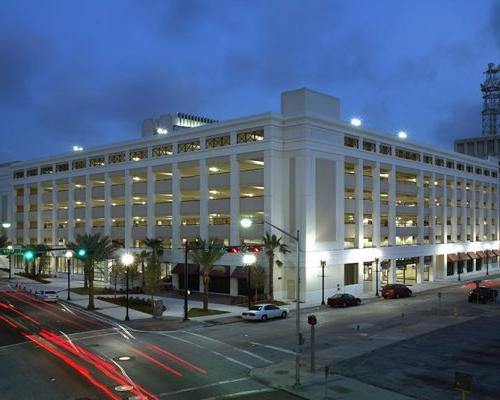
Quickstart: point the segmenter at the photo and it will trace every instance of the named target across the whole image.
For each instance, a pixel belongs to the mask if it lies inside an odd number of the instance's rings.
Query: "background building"
[[[15,244],[43,243],[62,247],[80,233],[100,232],[123,244],[127,249],[138,248],[145,237],[162,238],[167,249],[163,259],[169,262],[175,286],[183,279],[183,269],[176,264],[183,262],[182,242],[186,239],[218,237],[228,245],[260,242],[265,231],[272,231],[266,221],[294,234],[298,229],[302,239],[300,253],[303,296],[309,301],[321,297],[320,261],[327,261],[325,284],[328,294],[338,290],[354,293],[375,292],[376,273],[382,282],[402,282],[414,284],[441,279],[456,279],[459,269],[466,275],[483,274],[485,267],[498,268],[499,245],[498,190],[497,162],[424,146],[401,138],[352,125],[341,120],[340,99],[308,89],[299,89],[281,93],[281,113],[267,113],[221,122],[183,115],[194,120],[192,128],[172,129],[154,120],[145,121],[142,137],[138,140],[4,166],[0,170],[2,210],[9,210],[1,217],[10,221],[9,236]],[[236,295],[245,293],[246,283],[240,254],[226,254],[212,275],[211,289],[216,292]],[[284,266],[275,270],[275,297],[295,298],[296,244],[289,242],[292,253],[283,258]],[[192,265],[189,272],[193,289],[202,289],[198,266]],[[65,272],[65,261],[55,251],[52,268],[57,272]],[[250,228],[242,228],[239,221],[244,217],[254,221]],[[262,258],[259,263],[265,267],[268,263]]]

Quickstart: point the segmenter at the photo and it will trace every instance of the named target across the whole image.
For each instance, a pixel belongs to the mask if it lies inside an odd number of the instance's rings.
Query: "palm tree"
[[[151,307],[154,308],[154,296],[159,290],[159,285],[161,274],[161,269],[160,258],[163,253],[163,240],[160,238],[146,238],[142,243],[151,250],[150,252],[142,251],[141,256],[143,276],[143,288],[145,292],[151,295]],[[143,252],[148,258],[148,260],[146,268],[144,268],[144,263],[142,258]]]
[[[208,312],[208,293],[209,289],[210,273],[217,261],[221,258],[225,251],[223,243],[217,239],[207,239],[209,240],[198,239],[196,245],[190,246],[191,250],[189,257],[194,263],[199,264],[202,269],[202,277],[204,286],[203,301],[203,310]],[[189,279],[186,275],[184,278]]]
[[[263,236],[264,251],[268,258],[269,264],[269,298],[272,300],[274,297],[273,289],[274,275],[274,266],[275,262],[278,267],[280,267],[284,264],[278,259],[275,259],[275,253],[277,249],[280,254],[285,254],[290,252],[288,245],[281,243],[281,237],[279,238],[274,234],[270,235],[267,231],[264,237]]]
[[[99,233],[94,234],[89,234],[77,235],[75,243],[68,243],[68,247],[74,250],[79,248],[83,248],[86,250],[86,254],[82,259],[84,266],[84,270],[88,278],[88,290],[89,300],[87,308],[90,310],[95,310],[94,295],[94,274],[96,265],[101,262],[114,258],[115,247],[108,236],[103,236]]]
[[[7,236],[3,235],[0,235],[0,248],[5,248],[10,244],[8,239]]]
[[[45,244],[36,244],[34,247],[35,254],[38,259],[38,273],[36,274],[40,275],[44,273],[50,262],[50,258],[47,253],[50,251],[50,247]],[[33,264],[33,268],[35,269],[35,265],[36,261],[34,259]],[[34,269],[33,274],[34,275],[35,275],[35,271]]]
[[[145,287],[145,262],[151,255],[151,253],[145,250],[142,250],[138,255],[141,265],[141,271],[142,277],[141,276],[142,281],[141,284],[143,291]]]

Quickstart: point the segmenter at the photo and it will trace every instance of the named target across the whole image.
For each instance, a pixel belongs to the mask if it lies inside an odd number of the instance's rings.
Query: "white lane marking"
[[[297,355],[295,354],[297,353],[291,350],[275,346],[268,345],[255,342],[250,342],[250,344],[260,346],[274,350],[282,352],[293,355]]]
[[[60,303],[60,306],[66,311],[74,315],[75,315],[75,312],[74,312],[70,309],[64,304],[62,303]]]
[[[223,395],[205,398],[201,400],[218,400],[232,398],[250,395],[253,394],[276,391],[274,390],[276,389],[268,388],[261,388],[263,389],[258,389],[245,391],[234,393]]]
[[[218,352],[212,350],[206,347],[187,340],[180,338],[174,336],[169,334],[159,333],[163,336],[168,337],[172,339],[181,341],[199,348],[205,350],[206,350],[227,360],[228,361],[235,363],[239,365],[243,366],[248,369],[253,369],[254,367],[252,366],[239,361]]]
[[[102,333],[93,335],[91,335],[80,337],[73,338],[74,341],[78,341],[101,337],[114,335],[118,335],[120,333],[115,331],[115,332]]]
[[[267,363],[273,364],[272,363],[272,361],[258,355],[252,353],[252,352],[245,350],[239,348],[228,344],[210,337],[205,336],[188,331],[180,331],[203,339],[205,339],[225,346],[229,346],[231,347],[235,350],[241,352],[258,359]]]
[[[7,349],[24,345],[27,345],[34,344],[33,342],[30,341],[26,342],[16,343],[8,345],[0,346],[0,351]]]
[[[210,384],[203,385],[195,387],[193,387],[182,389],[176,391],[157,394],[157,397],[165,397],[173,395],[187,392],[194,391],[206,388],[222,385],[238,382],[249,380],[252,378],[246,377],[243,378],[241,378],[235,379],[222,381]]]

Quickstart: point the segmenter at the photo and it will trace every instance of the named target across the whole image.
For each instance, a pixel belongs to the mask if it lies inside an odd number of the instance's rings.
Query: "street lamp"
[[[300,232],[297,228],[296,236],[295,236],[271,223],[265,220],[264,219],[264,224],[266,224],[280,232],[297,243],[297,274],[296,279],[297,283],[296,294],[296,326],[297,344],[297,348],[295,362],[296,371],[295,376],[295,382],[294,387],[299,388],[301,384],[300,381],[300,356],[302,348],[302,335],[300,331]],[[253,222],[250,218],[244,218],[240,220],[240,225],[244,228],[250,228]]]
[[[379,258],[377,257],[375,258],[376,270],[376,287],[375,296],[378,297],[379,297],[379,268],[378,270],[379,262]]]
[[[188,279],[188,260],[189,246],[189,242],[186,238],[184,245],[185,257],[184,262],[185,260],[184,267],[184,321],[188,321],[188,294],[189,290]]]
[[[2,224],[2,228],[7,229],[11,227],[11,223],[9,222],[3,222]]]
[[[322,276],[321,274],[322,280],[322,300],[321,305],[325,305],[324,296],[324,280],[325,276],[324,274],[326,263],[326,261],[322,260],[321,259],[320,263],[322,270]]]
[[[8,255],[9,265],[9,281],[12,277],[12,254],[10,254]],[[7,248],[10,251],[14,250],[12,245],[8,245]]]
[[[67,250],[69,251],[66,251],[65,256],[67,260],[67,301],[69,301],[71,300],[70,293],[70,284],[71,258],[73,257],[73,253],[71,250]]]
[[[134,257],[131,253],[126,253],[121,256],[121,260],[122,264],[126,267],[126,312],[125,321],[129,321],[130,320],[129,315],[129,269],[130,265],[132,265],[134,261]]]

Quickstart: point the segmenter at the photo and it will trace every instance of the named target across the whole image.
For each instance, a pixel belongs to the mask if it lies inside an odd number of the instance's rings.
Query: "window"
[[[15,171],[13,175],[14,179],[19,179],[24,177],[24,170],[17,170],[19,171]]]
[[[376,150],[376,144],[372,142],[367,141],[363,141],[363,150],[373,152],[377,151]]]
[[[482,175],[482,169],[478,167],[475,169],[475,173],[478,175]]]
[[[26,171],[26,176],[28,177],[37,176],[38,174],[38,168],[31,168]]]
[[[224,135],[222,136],[218,136],[210,137],[206,139],[206,148],[213,148],[222,147],[230,145],[230,135]]]
[[[123,152],[119,152],[121,153],[114,153],[109,155],[109,164],[112,164],[121,163],[125,161],[125,153]]]
[[[446,163],[446,168],[453,169],[454,169],[454,161],[450,160],[447,160]]]
[[[396,155],[397,157],[406,159],[414,161],[420,161],[420,153],[414,152],[409,150],[398,148],[396,150]]]
[[[490,171],[486,169],[484,171],[484,176],[490,176]]]
[[[464,164],[460,163],[457,163],[457,170],[462,171],[464,171]]]
[[[86,168],[86,160],[82,159],[80,160],[73,160],[72,163],[72,169],[75,170]]]
[[[358,264],[356,263],[351,263],[349,264],[344,264],[344,285],[347,285],[358,284]]]
[[[432,155],[428,155],[424,154],[423,159],[424,163],[429,164],[433,164],[433,159]]]
[[[388,155],[392,155],[392,147],[390,145],[386,144],[380,144],[379,148],[379,152],[382,154]]]
[[[264,138],[264,131],[262,130],[253,130],[255,131],[239,132],[237,135],[237,143],[246,143],[251,142],[262,141]]]
[[[129,153],[129,160],[132,161],[139,161],[148,158],[147,149],[145,148],[141,149],[139,149],[131,150]]]
[[[439,166],[443,167],[444,165],[444,160],[440,158],[436,158],[435,161],[435,165],[437,166]]]
[[[161,157],[174,154],[173,153],[172,148],[172,144],[163,144],[165,145],[161,145],[153,147],[152,152],[153,157]]]
[[[45,165],[40,168],[40,174],[42,175],[49,174],[53,173],[53,166],[51,165]]]
[[[90,158],[89,161],[89,166],[91,167],[95,167],[104,166],[105,164],[105,157],[103,156],[95,156],[97,157]]]
[[[359,143],[358,138],[351,137],[347,136],[345,136],[344,139],[344,146],[353,148],[357,148],[359,147]]]
[[[492,171],[491,174],[491,175],[493,178],[497,178],[497,172],[496,171]]]
[[[466,169],[468,173],[473,173],[473,167],[471,165],[468,165],[467,164]]]
[[[178,153],[189,152],[199,151],[200,149],[200,141],[198,140],[194,140],[196,141],[192,141],[178,144]]]
[[[65,172],[69,170],[69,165],[66,161],[66,163],[62,163],[56,164],[56,172]]]

